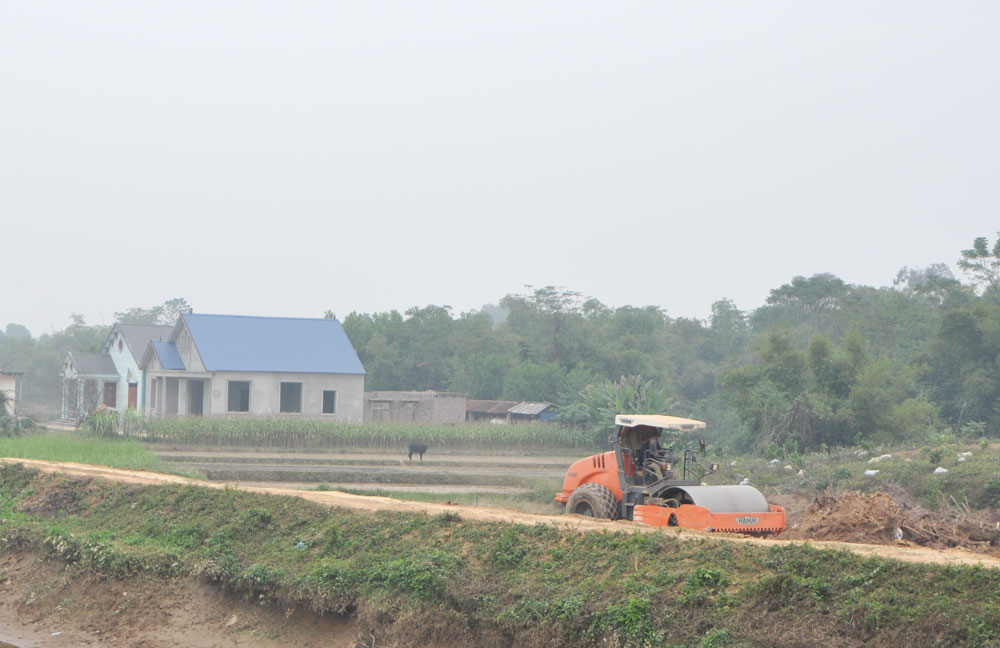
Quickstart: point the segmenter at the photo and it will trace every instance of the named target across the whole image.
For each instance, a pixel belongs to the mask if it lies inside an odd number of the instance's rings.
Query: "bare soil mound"
[[[75,515],[87,512],[96,504],[99,498],[99,485],[90,477],[81,479],[69,479],[50,482],[43,488],[33,493],[18,505],[14,510],[18,512],[50,516],[61,514]]]
[[[866,494],[855,491],[848,491],[840,495],[822,494],[815,499],[793,528],[788,529],[783,535],[783,539],[829,540],[854,543],[919,545],[938,549],[961,548],[984,553],[1000,554],[1000,528],[994,514],[984,511],[971,511],[966,506],[950,505],[933,512],[915,505],[906,493],[877,492]]]
[[[30,553],[8,552],[0,557],[0,645],[69,647],[86,646],[98,647],[131,646],[145,648],[188,646],[195,648],[301,646],[352,648],[368,636],[352,619],[333,615],[319,616],[301,609],[286,609],[272,600],[248,600],[225,593],[213,584],[190,578],[167,579],[143,578],[121,581],[69,568]]]

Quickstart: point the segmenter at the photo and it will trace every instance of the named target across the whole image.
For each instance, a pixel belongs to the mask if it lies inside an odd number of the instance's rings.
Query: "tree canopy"
[[[173,325],[181,314],[192,312],[192,308],[184,298],[175,298],[166,301],[162,304],[148,308],[137,307],[114,313],[116,323],[129,324],[158,325]]]
[[[503,297],[497,304],[455,316],[447,308],[432,306],[372,315],[352,313],[343,322],[367,369],[370,389],[434,389],[463,391],[475,398],[551,401],[561,406],[564,420],[582,422],[618,389],[639,379],[677,414],[701,416],[717,423],[717,432],[735,444],[764,451],[777,447],[800,451],[825,445],[909,441],[918,442],[939,431],[981,430],[1000,436],[1000,303],[994,300],[1000,257],[1000,239],[991,249],[985,238],[977,238],[958,263],[972,283],[963,285],[944,264],[901,269],[892,286],[878,288],[850,284],[829,273],[797,277],[770,292],[765,304],[747,313],[725,298],[714,303],[708,322],[672,317],[657,306],[612,308],[572,290],[550,285]]]
[[[672,317],[660,306],[609,306],[570,289],[548,285],[505,296],[477,310],[455,314],[447,305],[429,305],[378,313],[349,313],[342,322],[366,369],[367,390],[440,390],[465,392],[472,398],[547,401],[559,405],[563,421],[587,425],[616,407],[660,411],[706,419],[717,438],[762,452],[862,443],[918,442],[940,432],[1000,435],[1000,235],[993,245],[979,236],[956,260],[968,284],[955,277],[945,264],[901,269],[890,287],[852,285],[829,273],[797,277],[773,290],[759,308],[744,313],[728,298],[714,302],[708,321]],[[96,351],[107,334],[107,327],[89,326],[77,315],[67,330],[34,338],[25,327],[9,322],[0,335],[0,367],[25,373],[25,398],[35,402],[58,399],[58,371],[67,350]],[[120,322],[172,323],[179,313],[191,310],[185,299],[174,299],[152,308],[131,308],[116,314]]]

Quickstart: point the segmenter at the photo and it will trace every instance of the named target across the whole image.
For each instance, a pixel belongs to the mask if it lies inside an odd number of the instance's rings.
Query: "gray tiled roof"
[[[137,363],[141,360],[144,353],[148,345],[151,340],[168,340],[173,329],[173,325],[150,325],[120,324],[119,322],[118,327],[124,339]]]
[[[78,374],[82,376],[118,376],[118,372],[110,355],[101,353],[68,352],[70,356]]]

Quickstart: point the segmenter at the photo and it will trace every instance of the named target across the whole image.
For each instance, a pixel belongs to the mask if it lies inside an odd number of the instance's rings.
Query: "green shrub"
[[[244,517],[244,522],[245,528],[252,530],[265,529],[271,526],[273,522],[273,513],[267,509],[254,507],[248,510]]]
[[[497,539],[490,554],[490,561],[495,565],[502,568],[507,569],[517,566],[527,555],[528,551],[524,544],[521,534],[513,527],[509,527],[503,531]]]
[[[925,488],[924,497],[928,505],[932,508],[936,509],[942,503],[944,496],[944,490],[942,480],[936,477],[929,480]]]
[[[127,409],[120,414],[120,422],[122,434],[127,437],[143,436],[146,425],[144,415],[136,410]]]
[[[1000,477],[996,477],[987,484],[984,489],[986,498],[986,505],[995,508],[1000,508]]]
[[[84,435],[94,437],[112,437],[117,435],[119,425],[118,414],[112,410],[106,410],[102,411],[95,411],[87,415],[80,427],[80,430]]]
[[[714,591],[718,591],[727,586],[729,581],[725,574],[720,570],[712,567],[702,566],[695,569],[688,578],[688,583],[694,586],[705,588]]]
[[[721,648],[730,645],[730,639],[728,631],[725,629],[719,629],[708,632],[698,645],[698,648]]]
[[[652,607],[649,598],[631,598],[625,602],[610,606],[606,611],[600,624],[605,628],[624,635],[629,644],[647,646],[662,645],[664,634],[656,629],[653,623],[651,612]]]
[[[940,463],[944,455],[944,449],[939,447],[933,448],[926,446],[921,449],[921,456],[927,459],[928,462],[936,465]]]

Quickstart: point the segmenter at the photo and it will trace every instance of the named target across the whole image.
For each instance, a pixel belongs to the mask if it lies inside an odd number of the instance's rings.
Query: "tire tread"
[[[618,503],[611,490],[601,484],[588,482],[579,486],[570,496],[567,502],[567,512],[572,512],[581,499],[591,505],[595,518],[612,519],[619,519],[619,510]]]

